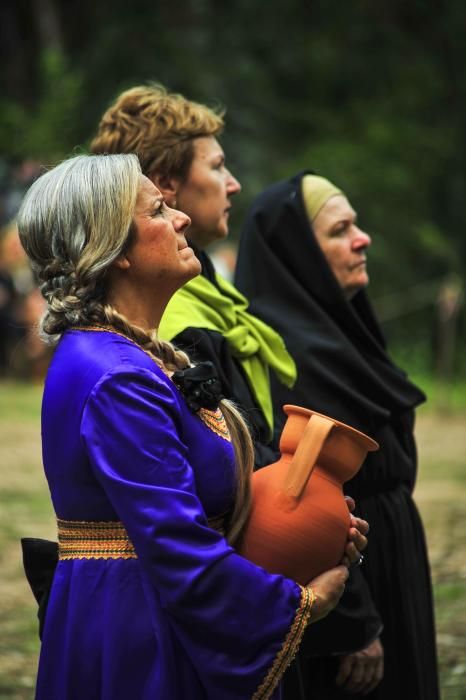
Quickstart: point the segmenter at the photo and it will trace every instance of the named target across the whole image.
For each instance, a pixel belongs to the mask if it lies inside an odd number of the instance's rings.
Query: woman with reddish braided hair
[[[340,564],[303,587],[285,577],[270,574],[237,554],[233,545],[248,514],[252,446],[247,427],[234,405],[223,399],[211,365],[192,366],[187,355],[156,336],[164,309],[177,289],[200,272],[200,264],[185,238],[190,217],[166,204],[159,190],[141,172],[136,155],[76,156],[39,177],[27,194],[18,217],[19,233],[48,305],[40,332],[57,347],[45,383],[42,411],[43,462],[58,523],[59,559],[51,588],[43,630],[36,700],[187,700],[228,700],[280,698],[280,679],[297,650],[307,624],[319,620],[335,606],[344,589],[348,568]],[[367,522],[352,519],[345,558],[355,562],[366,543]]]

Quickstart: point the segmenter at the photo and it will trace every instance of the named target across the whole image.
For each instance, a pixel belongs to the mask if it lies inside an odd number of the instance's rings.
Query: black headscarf
[[[425,401],[424,395],[391,360],[387,353],[383,336],[365,291],[359,291],[349,302],[345,297],[322,252],[312,230],[305,207],[301,190],[302,172],[291,179],[274,184],[257,197],[249,212],[243,229],[236,273],[236,286],[250,299],[250,310],[277,330],[282,336],[297,365],[298,379],[291,393],[278,388],[280,402],[297,403],[323,412],[374,436],[380,427]]]

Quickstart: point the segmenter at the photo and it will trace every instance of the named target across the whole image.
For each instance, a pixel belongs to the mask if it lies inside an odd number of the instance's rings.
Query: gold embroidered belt
[[[123,559],[138,558],[134,548],[122,523],[117,521],[104,522],[84,521],[68,521],[57,518],[59,551],[59,559],[92,559],[96,558],[113,559]]]
[[[134,559],[138,556],[123,524],[118,521],[72,521],[57,519],[59,552],[59,559],[63,560],[80,559]],[[225,527],[226,513],[208,520],[209,526],[221,534],[225,535]]]

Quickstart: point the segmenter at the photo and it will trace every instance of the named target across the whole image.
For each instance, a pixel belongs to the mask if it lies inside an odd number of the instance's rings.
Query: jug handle
[[[310,417],[291,462],[283,484],[283,490],[287,496],[298,501],[310,477],[322,448],[327,437],[335,424],[331,419],[315,414]]]

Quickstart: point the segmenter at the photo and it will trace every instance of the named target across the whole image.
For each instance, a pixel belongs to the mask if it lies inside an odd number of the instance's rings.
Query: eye
[[[152,218],[163,214],[164,213],[165,205],[166,207],[164,200],[160,200],[157,205],[152,214]]]
[[[345,234],[349,228],[350,224],[349,222],[341,222],[334,228],[331,234],[332,237],[336,237],[341,236]]]

